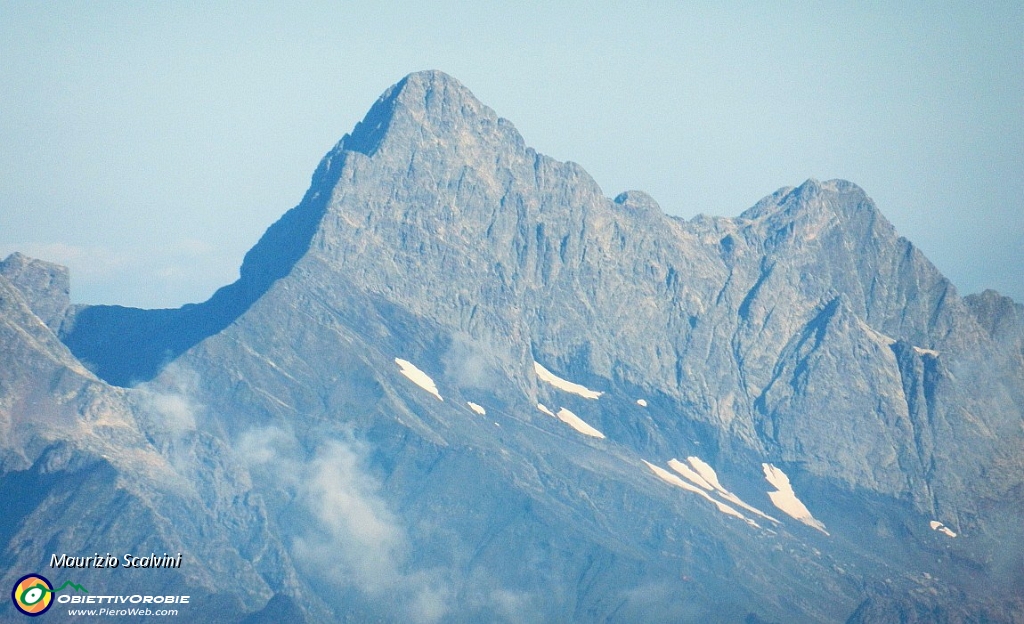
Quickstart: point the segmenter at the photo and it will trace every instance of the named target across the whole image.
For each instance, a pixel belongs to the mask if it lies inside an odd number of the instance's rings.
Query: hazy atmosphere
[[[1017,2],[949,3],[904,10],[876,2],[842,9],[818,3],[775,3],[771,6],[658,3],[642,8],[604,3],[517,3],[513,9],[458,3],[380,7],[373,3],[192,4],[98,3],[45,5],[3,1],[0,15],[0,257],[15,250],[71,266],[74,301],[164,308],[201,300],[236,277],[242,257],[270,224],[300,200],[319,158],[359,121],[382,91],[411,71],[436,67],[458,78],[482,101],[513,122],[529,144],[544,154],[582,164],[609,197],[629,188],[648,191],[667,213],[689,218],[699,213],[734,216],[781,186],[796,186],[808,178],[847,178],[863,187],[901,234],[918,245],[963,294],[991,287],[1024,301],[1024,6]]]
[[[358,3],[13,3],[0,0],[0,487],[0,587],[0,622],[52,611],[68,618],[177,616],[196,624],[253,624],[398,621],[414,624],[768,622],[867,624],[903,620],[1024,623],[1024,304],[1024,288],[1024,5],[974,3],[903,10],[892,5],[625,3],[374,5]]]

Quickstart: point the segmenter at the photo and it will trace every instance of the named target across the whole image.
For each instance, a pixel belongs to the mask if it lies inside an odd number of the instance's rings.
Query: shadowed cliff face
[[[277,598],[264,609],[430,621],[841,621],[885,611],[1013,620],[1024,568],[1004,548],[1024,540],[1017,511],[1024,495],[1024,317],[1019,306],[991,292],[964,299],[921,253],[897,234],[863,190],[846,181],[811,181],[775,192],[736,218],[673,219],[643,192],[630,191],[610,200],[578,164],[557,162],[529,149],[515,129],[442,72],[420,72],[394,85],[322,162],[302,203],[273,225],[245,259],[239,279],[203,304],[153,311],[104,306],[74,308],[61,319],[39,277],[58,273],[12,268],[37,315],[57,318],[69,368],[82,363],[112,385],[149,382],[125,393],[138,411],[162,414],[139,425],[150,439],[185,405],[202,405],[202,416],[191,425],[210,437],[210,448],[267,504],[267,534],[286,551],[256,569]],[[200,498],[213,509],[228,495],[209,474]],[[309,608],[285,581],[292,569],[317,597]],[[164,396],[188,379],[184,404]],[[154,444],[164,457],[178,446]],[[258,520],[238,521],[258,534]],[[955,538],[930,527],[939,521]]]
[[[347,137],[323,159],[313,177],[312,185],[300,204],[281,217],[246,255],[237,281],[220,289],[206,303],[186,305],[177,309],[148,310],[118,306],[95,305],[71,307],[60,326],[60,337],[70,350],[101,378],[114,385],[126,387],[150,380],[166,365],[195,344],[227,327],[265,293],[272,284],[289,273],[296,262],[306,253],[345,158],[343,146],[346,140],[364,146],[367,139]]]
[[[147,310],[117,306],[96,305],[72,307],[59,323],[61,340],[99,376],[113,385],[128,386],[150,380],[167,364],[194,345],[226,328],[264,294],[275,281],[289,274],[293,266],[307,251],[350,153],[372,155],[387,132],[395,107],[393,94],[401,93],[404,80],[382,97],[372,108],[365,119],[324,158],[313,175],[311,186],[300,204],[283,215],[245,256],[238,281],[220,289],[205,303],[186,305],[178,309]],[[52,315],[59,320],[67,306]]]

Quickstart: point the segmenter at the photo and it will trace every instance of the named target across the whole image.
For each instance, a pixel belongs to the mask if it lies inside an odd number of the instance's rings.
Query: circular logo
[[[17,609],[22,613],[29,616],[39,616],[50,608],[53,598],[53,587],[49,580],[38,574],[29,574],[24,576],[16,582],[12,591],[12,600]]]

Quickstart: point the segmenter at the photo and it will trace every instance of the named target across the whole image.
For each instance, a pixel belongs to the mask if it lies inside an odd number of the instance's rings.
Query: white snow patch
[[[703,490],[696,486],[690,484],[668,471],[645,460],[642,460],[653,473],[667,483],[697,494],[714,504],[721,513],[739,518],[757,527],[756,523],[749,519],[732,507],[713,498]]]
[[[689,463],[702,477],[706,481],[715,489],[721,491],[726,491],[719,481],[715,470],[708,464],[696,456],[690,456],[686,459]]]
[[[935,350],[930,349],[926,349],[914,346],[913,348],[915,352],[919,355],[929,355],[935,357],[939,357],[939,352]]]
[[[677,476],[668,471],[645,460],[642,460],[652,471],[656,475],[664,481],[668,483],[689,491],[700,494],[704,493],[701,489],[691,484],[684,481]]]
[[[932,529],[940,532],[946,535],[951,538],[956,538],[957,534],[944,525],[943,523],[935,520],[932,520],[929,524]]]
[[[556,414],[544,405],[539,403],[538,402],[537,406],[540,411],[552,417],[557,418]]]
[[[539,379],[546,382],[563,391],[575,394],[588,399],[596,399],[601,396],[604,392],[590,390],[584,386],[577,384],[561,378],[548,370],[535,360],[534,365],[535,371]]]
[[[636,402],[639,406],[643,407],[647,407],[648,406],[648,402],[644,399],[638,399]]]
[[[579,432],[585,435],[602,439],[606,437],[603,433],[593,427],[581,419],[571,411],[565,408],[561,408],[557,414],[557,418],[569,425]]]
[[[768,494],[773,504],[782,511],[795,519],[824,533],[829,535],[823,523],[814,518],[808,509],[797,497],[786,474],[780,469],[768,463],[762,464],[766,480],[778,490]]]
[[[471,410],[480,415],[486,415],[486,410],[480,405],[470,401],[466,401]]]
[[[691,482],[709,491],[715,489],[714,486],[707,481],[699,474],[683,463],[676,459],[672,459],[667,463],[671,468]]]
[[[423,389],[432,394],[438,399],[443,401],[433,380],[425,373],[407,360],[395,358],[395,362],[399,365],[401,374]]]
[[[716,491],[721,497],[730,502],[770,521],[778,523],[779,521],[745,502],[721,484],[714,469],[708,464],[696,456],[690,456],[686,459],[702,480],[708,485],[707,489]],[[673,460],[668,464],[686,477],[683,470],[687,467],[677,460]]]

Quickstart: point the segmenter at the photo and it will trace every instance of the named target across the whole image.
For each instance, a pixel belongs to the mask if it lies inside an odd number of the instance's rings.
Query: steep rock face
[[[393,86],[323,160],[302,203],[272,226],[243,262],[240,279],[203,304],[158,312],[99,306],[70,309],[60,327],[70,354],[29,311],[7,340],[26,332],[49,345],[41,351],[116,400],[150,462],[124,467],[125,475],[184,456],[172,469],[197,496],[183,535],[253,580],[256,591],[232,595],[237,610],[325,617],[463,621],[834,621],[870,619],[880,613],[938,613],[1012,620],[1024,566],[1004,545],[1024,539],[1018,520],[1024,497],[1024,357],[1021,307],[990,292],[964,299],[910,243],[900,238],[862,190],[847,181],[812,181],[771,194],[738,218],[673,219],[640,191],[609,199],[579,165],[554,161],[528,148],[518,133],[455,80],[439,72],[420,72]],[[204,409],[194,426],[182,430],[153,415],[154,397],[174,392]],[[41,390],[24,377],[2,396],[10,404]],[[81,368],[80,361],[117,386],[150,380],[135,390],[110,388]],[[10,453],[20,469],[39,465],[39,453]],[[245,537],[238,549],[223,549],[224,526]],[[786,511],[778,473],[803,511]],[[929,527],[939,521],[956,539]]]
[[[640,460],[645,457],[617,443],[586,437],[537,409],[537,402],[584,415],[614,440],[642,410],[634,401],[601,397],[600,418],[586,404],[592,400],[524,381],[521,370],[502,361],[509,350],[492,348],[377,297],[354,296],[357,287],[340,275],[323,284],[319,266],[304,262],[291,277],[278,283],[234,325],[186,353],[177,364],[199,374],[197,394],[219,418],[226,439],[258,465],[254,475],[280,521],[276,528],[287,543],[317,543],[333,562],[326,570],[318,557],[300,548],[291,550],[298,566],[322,593],[333,596],[338,618],[355,613],[427,621],[459,621],[674,620],[736,621],[751,613],[797,621],[834,621],[844,618],[857,604],[844,597],[852,590],[787,531],[785,541],[800,554],[800,568],[781,571],[764,533],[659,480]],[[315,485],[331,473],[332,486],[316,490],[317,500],[342,497],[346,504],[331,508],[331,524],[378,526],[387,539],[354,539],[347,531],[321,533],[321,505],[310,500],[306,485],[294,485],[283,473]],[[400,375],[395,357],[408,357],[434,380],[443,401]],[[663,464],[675,453],[701,452],[691,442],[653,456]],[[328,469],[335,460],[354,456],[343,477]],[[351,553],[355,546],[379,562],[370,569]],[[778,596],[775,575],[784,576],[791,588]],[[487,414],[474,413],[467,401],[484,406]],[[435,612],[416,609],[423,603],[434,605]],[[675,590],[681,577],[688,591]],[[353,488],[351,478],[368,486]]]
[[[726,432],[722,446],[740,445],[779,461],[803,465],[811,473],[914,501],[922,513],[943,505],[970,507],[961,487],[935,487],[963,464],[979,466],[977,476],[997,462],[987,448],[1001,445],[995,430],[1013,432],[1021,418],[1021,402],[998,400],[956,383],[955,367],[980,366],[992,342],[948,281],[908,242],[898,237],[862,190],[845,181],[812,182],[773,194],[737,219],[700,219],[687,223],[662,215],[653,201],[625,196],[612,203],[576,164],[555,162],[528,149],[516,131],[451,78],[431,72],[411,76],[384,95],[370,118],[389,115],[360,144],[346,159],[305,265],[310,279],[329,281],[334,274],[347,275],[362,289],[483,343],[507,346],[526,380],[533,358],[586,378],[666,393],[692,417]],[[903,394],[913,372],[899,368],[896,343],[934,359],[928,397],[954,395],[949,405],[934,402],[928,410]],[[822,311],[840,309],[846,329],[813,344],[830,367],[801,371],[803,386],[794,377],[805,335],[829,324]],[[950,446],[963,450],[937,459],[916,438],[929,438],[935,429],[948,430]],[[953,406],[977,424],[952,430],[936,421]],[[776,402],[783,381],[799,387],[800,401],[785,408]],[[1012,391],[1023,374],[1019,362],[1003,361]],[[672,443],[671,422],[650,434]],[[833,391],[845,385],[855,376],[845,400]],[[1007,393],[985,382],[996,395]]]

